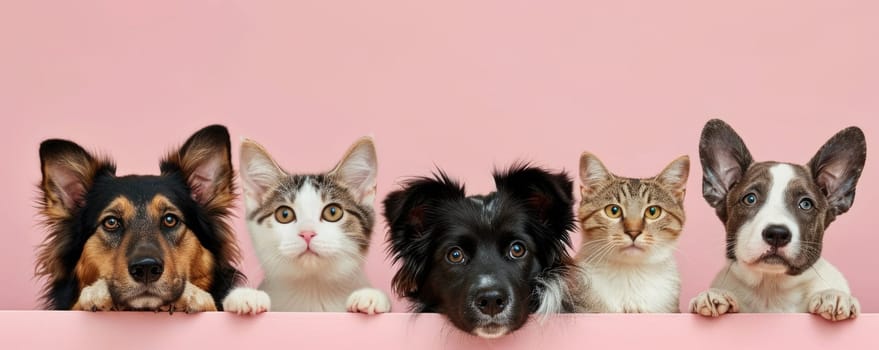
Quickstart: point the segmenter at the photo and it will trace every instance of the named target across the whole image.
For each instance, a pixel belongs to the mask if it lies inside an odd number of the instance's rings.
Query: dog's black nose
[[[129,265],[129,274],[137,281],[145,284],[157,281],[161,276],[163,272],[163,265],[161,259],[151,258],[143,258]]]
[[[507,294],[499,290],[488,290],[478,294],[475,302],[478,309],[484,314],[490,316],[496,315],[502,312],[509,302],[509,298]]]
[[[779,225],[768,226],[762,233],[762,236],[765,242],[771,246],[778,248],[786,246],[792,240],[792,235],[790,231],[787,227]]]

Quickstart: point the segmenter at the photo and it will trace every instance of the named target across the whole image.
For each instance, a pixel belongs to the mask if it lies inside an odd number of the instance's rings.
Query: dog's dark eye
[[[526,247],[525,246],[522,242],[514,242],[510,247],[510,249],[509,254],[511,258],[518,259],[522,258],[526,255],[527,251]]]
[[[292,208],[286,206],[282,206],[277,208],[275,212],[275,218],[279,223],[286,224],[296,220],[296,215]]]
[[[746,195],[742,200],[743,203],[750,206],[756,204],[757,200],[757,198],[756,194],[752,193],[750,193]]]
[[[811,210],[814,206],[814,204],[811,199],[807,198],[803,198],[798,204],[799,208],[805,211]]]
[[[341,207],[337,204],[328,204],[324,209],[322,214],[322,218],[326,221],[330,222],[334,222],[339,221],[342,217],[344,212]]]
[[[179,222],[179,218],[176,215],[172,214],[167,214],[162,218],[162,223],[165,227],[169,228],[173,228],[177,226]]]
[[[452,247],[448,252],[446,257],[448,261],[453,264],[463,264],[467,258],[461,248],[457,247]]]
[[[121,220],[116,217],[111,216],[106,218],[102,221],[102,226],[104,230],[109,231],[115,231],[121,227]]]
[[[621,217],[622,213],[622,212],[621,208],[617,205],[608,205],[605,209],[605,213],[608,217],[613,218],[617,218]]]

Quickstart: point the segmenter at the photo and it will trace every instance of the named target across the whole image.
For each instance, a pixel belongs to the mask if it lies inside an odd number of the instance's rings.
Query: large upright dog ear
[[[170,153],[160,164],[162,174],[167,174],[179,171],[184,177],[191,190],[193,199],[202,205],[209,208],[227,208],[233,206],[234,196],[234,173],[232,168],[230,139],[228,131],[223,125],[211,125],[196,132],[177,150]]]
[[[551,173],[542,169],[524,164],[513,165],[508,171],[493,174],[498,192],[505,193],[523,201],[537,218],[550,228],[557,237],[569,244],[568,231],[574,228],[574,220],[572,208],[573,200],[572,189],[574,185],[565,172]]]
[[[115,175],[115,167],[111,161],[98,159],[77,144],[70,141],[57,139],[50,139],[41,143],[39,153],[41,161],[42,179],[40,187],[43,195],[42,201],[45,212],[50,218],[58,219],[67,217],[80,208],[84,206],[87,192],[92,186],[96,177],[101,174]]]
[[[240,173],[243,181],[243,191],[246,198],[255,202],[260,203],[266,199],[268,191],[275,187],[287,174],[261,145],[254,141],[247,139],[242,142],[240,153]]]
[[[356,141],[348,150],[345,154],[342,159],[330,173],[330,176],[334,176],[351,191],[352,191],[359,202],[364,205],[372,205],[375,197],[376,190],[377,168],[377,157],[375,147],[372,138],[368,137],[364,137]]]
[[[700,158],[703,169],[703,196],[710,205],[715,208],[719,217],[724,221],[726,216],[725,200],[729,191],[742,177],[753,161],[752,157],[740,136],[727,124],[723,121],[718,119],[712,119],[704,126],[699,145]]]
[[[678,202],[682,204],[685,198],[686,188],[689,172],[689,157],[685,155],[674,160],[658,175],[655,178],[658,182],[670,189]]]
[[[417,178],[405,183],[403,189],[389,193],[383,202],[384,210],[383,214],[389,226],[389,250],[392,254],[394,263],[401,261],[401,266],[393,278],[392,283],[393,288],[398,295],[410,297],[417,293],[418,286],[423,277],[425,261],[429,256],[427,239],[433,226],[433,217],[438,204],[448,200],[463,199],[465,196],[464,187],[451,179],[440,170],[434,178]]]
[[[601,185],[614,178],[614,174],[610,173],[598,157],[588,152],[583,152],[580,157],[579,174],[581,182],[581,196],[586,199],[597,191]]]
[[[816,183],[826,197],[834,216],[847,212],[853,204],[856,186],[865,164],[866,154],[866,143],[864,133],[858,127],[849,127],[839,132],[824,144],[807,165]]]

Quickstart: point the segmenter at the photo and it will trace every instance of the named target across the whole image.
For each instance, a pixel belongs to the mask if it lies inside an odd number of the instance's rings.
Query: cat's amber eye
[[[604,210],[606,215],[611,218],[618,218],[622,216],[622,209],[617,205],[608,205]]]
[[[341,219],[343,215],[343,211],[341,207],[337,204],[328,204],[324,209],[322,215],[322,219],[328,222],[335,222]]]
[[[294,210],[287,206],[281,206],[276,209],[275,214],[275,218],[279,223],[286,224],[292,222],[296,220],[296,216]]]
[[[162,224],[167,228],[173,228],[177,226],[179,222],[179,218],[176,215],[172,214],[167,214],[163,217],[162,222]]]
[[[662,210],[660,207],[656,206],[649,206],[645,212],[645,217],[648,219],[656,219],[662,214]]]
[[[519,241],[515,241],[510,247],[509,255],[511,258],[518,259],[522,258],[526,255],[527,251],[526,247],[525,247],[524,243],[523,243]]]
[[[121,220],[116,217],[112,216],[109,216],[102,221],[102,226],[105,231],[113,232],[114,231],[118,230],[121,226]]]
[[[466,261],[466,256],[461,248],[457,247],[452,247],[447,253],[446,258],[449,263],[456,264],[462,264]]]

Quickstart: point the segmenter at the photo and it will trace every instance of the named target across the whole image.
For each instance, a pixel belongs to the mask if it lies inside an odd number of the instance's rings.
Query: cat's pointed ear
[[[567,231],[573,228],[574,222],[572,209],[573,199],[572,189],[573,183],[565,172],[551,173],[545,170],[525,164],[516,164],[505,172],[493,174],[498,192],[507,193],[524,201],[536,216],[548,226],[563,240],[567,243],[568,237]]]
[[[243,186],[243,190],[245,197],[260,204],[265,198],[268,192],[273,188],[287,175],[265,148],[258,143],[250,139],[246,139],[242,141],[239,157],[240,159],[240,170]]]
[[[58,139],[50,139],[41,143],[39,153],[41,162],[42,180],[40,186],[45,213],[52,218],[59,219],[67,217],[80,208],[84,206],[87,193],[92,186],[96,177],[101,174],[115,175],[115,167],[110,160],[98,159],[77,144],[70,141]]]
[[[679,203],[683,203],[685,196],[690,164],[688,156],[684,155],[671,162],[660,174],[655,177],[656,181],[670,189],[678,202]]]
[[[601,184],[613,179],[614,177],[599,159],[598,157],[588,152],[583,152],[580,158],[579,172],[581,183],[581,196],[585,198],[594,194],[596,190],[600,188]]]
[[[725,211],[724,202],[729,191],[742,177],[753,161],[752,157],[740,136],[724,121],[718,119],[714,119],[705,124],[701,135],[699,149],[701,162],[703,170],[703,196],[710,205],[715,208],[721,219],[725,219]]]
[[[844,213],[849,210],[854,201],[856,185],[863,169],[866,157],[866,143],[864,133],[858,127],[849,127],[839,132],[826,142],[807,164],[816,183],[826,197],[834,216]]]
[[[228,208],[234,204],[234,173],[231,160],[231,145],[228,130],[223,125],[210,125],[196,132],[177,150],[172,152],[161,161],[160,166],[162,174],[181,173],[189,186],[193,199],[204,206],[214,208]]]
[[[426,272],[424,268],[425,258],[431,254],[427,250],[428,246],[425,242],[425,238],[435,224],[433,216],[437,208],[443,201],[458,200],[465,198],[464,187],[451,179],[441,169],[434,178],[417,178],[404,183],[402,190],[393,191],[383,200],[384,210],[383,214],[389,228],[389,249],[392,253],[394,263],[401,262],[400,268],[393,277],[392,286],[398,295],[412,296],[418,293],[417,287],[423,279]]]
[[[345,154],[342,159],[330,173],[330,175],[335,177],[350,190],[351,190],[358,202],[364,205],[372,205],[376,194],[377,168],[377,155],[373,140],[369,137],[363,137],[355,142],[348,150]]]

